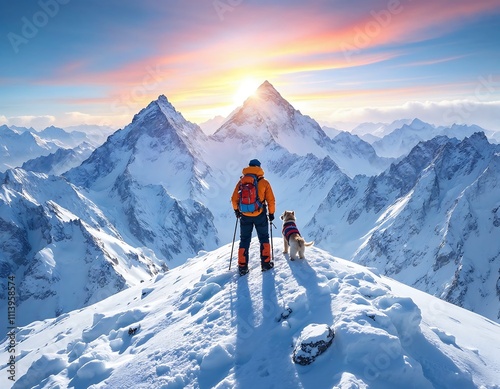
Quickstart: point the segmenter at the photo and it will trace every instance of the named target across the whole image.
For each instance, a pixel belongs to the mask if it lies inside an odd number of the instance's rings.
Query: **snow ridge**
[[[500,326],[459,308],[377,275],[358,265],[336,258],[317,248],[309,248],[306,261],[288,261],[275,248],[276,268],[265,273],[259,272],[258,241],[254,239],[251,246],[250,274],[240,278],[227,268],[230,244],[208,253],[201,253],[181,266],[84,309],[62,315],[58,318],[30,324],[18,332],[19,348],[23,350],[18,370],[19,378],[13,387],[100,387],[227,388],[231,387],[344,388],[360,387],[365,388],[497,388],[500,373],[498,340]],[[331,327],[336,335],[332,344],[307,367],[292,362],[293,347],[299,340],[314,341],[318,337],[317,331],[304,330],[323,325]],[[473,338],[462,328],[456,326],[458,321],[482,329]],[[0,358],[6,361],[6,350],[2,347]],[[276,239],[276,247],[283,243]]]

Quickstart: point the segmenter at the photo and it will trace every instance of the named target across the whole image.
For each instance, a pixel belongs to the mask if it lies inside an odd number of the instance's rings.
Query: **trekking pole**
[[[270,221],[270,230],[271,246],[271,260],[274,262],[273,244],[272,229],[272,227],[276,228],[276,226],[272,223],[274,222]]]
[[[229,270],[231,270],[231,265],[233,253],[234,246],[236,233],[238,222],[238,218],[236,218],[236,222],[234,231],[232,244],[231,255],[230,259]]]

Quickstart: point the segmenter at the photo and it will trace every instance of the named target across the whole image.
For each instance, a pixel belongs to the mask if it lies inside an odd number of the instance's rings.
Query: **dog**
[[[280,217],[283,222],[283,227],[282,232],[284,240],[284,254],[288,254],[288,248],[290,248],[290,259],[293,260],[297,259],[297,252],[300,259],[304,259],[305,247],[308,246],[312,246],[315,242],[306,242],[300,233],[295,223],[296,221],[295,215],[294,211],[285,211]]]

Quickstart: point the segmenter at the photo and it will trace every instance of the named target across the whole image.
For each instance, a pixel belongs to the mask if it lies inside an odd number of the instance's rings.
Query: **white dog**
[[[283,227],[282,232],[284,240],[284,254],[288,253],[288,248],[290,248],[290,259],[293,260],[297,259],[297,252],[300,259],[304,259],[305,246],[310,246],[314,244],[314,242],[305,242],[296,226],[295,222],[296,220],[295,216],[294,211],[284,211],[280,218],[283,220]]]

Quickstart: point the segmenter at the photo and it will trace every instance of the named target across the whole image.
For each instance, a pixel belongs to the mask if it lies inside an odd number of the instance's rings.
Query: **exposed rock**
[[[309,365],[320,355],[325,352],[332,343],[334,338],[334,332],[332,328],[325,324],[314,324],[314,323],[305,327],[302,331],[296,343],[293,353],[293,361],[298,364],[303,365]]]

